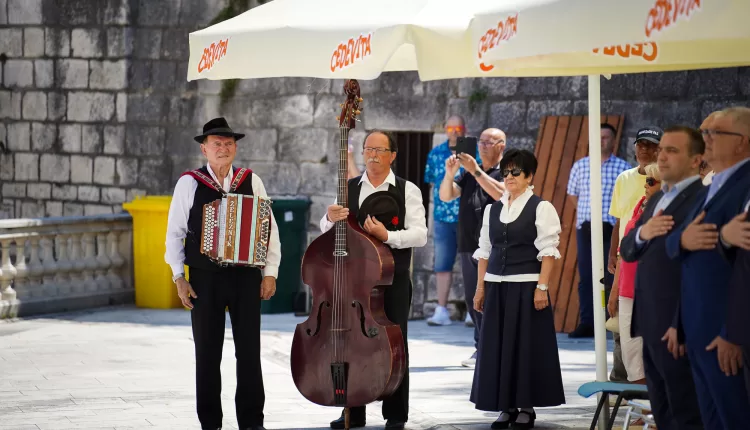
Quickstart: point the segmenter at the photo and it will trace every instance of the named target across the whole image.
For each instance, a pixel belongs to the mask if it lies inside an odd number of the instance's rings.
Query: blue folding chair
[[[615,404],[607,426],[608,430],[612,430],[616,418],[620,403],[623,400],[639,399],[648,400],[648,395],[647,386],[642,384],[636,384],[594,381],[585,383],[579,387],[578,394],[586,399],[597,393],[602,393],[601,399],[598,403],[596,411],[590,426],[590,430],[595,430],[599,416],[604,405],[609,399],[610,395],[617,394],[617,400]]]

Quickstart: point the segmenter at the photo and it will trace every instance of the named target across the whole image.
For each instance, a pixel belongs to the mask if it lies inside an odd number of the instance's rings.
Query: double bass
[[[297,389],[308,401],[325,406],[337,406],[345,408],[345,427],[349,429],[349,408],[368,404],[391,395],[399,386],[406,372],[406,364],[403,334],[399,326],[386,317],[383,303],[384,291],[392,282],[394,274],[394,259],[390,248],[363,230],[351,212],[347,219],[335,222],[335,227],[313,240],[304,253],[301,272],[303,280],[312,290],[312,306],[308,319],[296,326],[291,351],[291,373]],[[339,152],[337,204],[347,208],[348,188],[348,134],[355,126],[356,116],[360,114],[362,100],[358,83],[355,79],[344,82],[345,101],[339,118],[340,145]]]

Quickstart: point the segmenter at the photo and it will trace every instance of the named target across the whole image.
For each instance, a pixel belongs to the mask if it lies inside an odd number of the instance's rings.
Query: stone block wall
[[[270,194],[275,197],[306,197],[312,199],[308,240],[318,236],[317,223],[335,196],[338,131],[335,117],[343,100],[341,80],[286,78],[239,81],[231,97],[223,94],[221,81],[187,81],[188,33],[205,27],[228,4],[225,0],[0,0],[0,218],[57,216],[120,212],[122,203],[142,194],[169,195],[180,173],[203,163],[199,147],[192,139],[206,121],[218,115],[226,116],[231,126],[248,134],[238,148],[238,164],[250,167],[261,176]],[[507,131],[509,147],[534,148],[541,116],[587,113],[587,77],[484,79],[458,79],[421,83],[416,73],[386,73],[374,81],[360,81],[365,110],[351,138],[359,145],[365,130],[377,127],[390,130],[435,132],[435,145],[443,141],[442,126],[447,116],[460,113],[467,118],[469,131],[476,134],[490,125]],[[625,114],[623,156],[633,161],[631,141],[640,125],[685,123],[697,126],[708,112],[732,104],[747,104],[750,93],[750,68],[733,68],[704,71],[624,75],[602,80],[602,114]],[[432,241],[415,252],[413,317],[421,317],[436,298],[432,265]],[[464,297],[458,270],[451,296],[459,304]]]

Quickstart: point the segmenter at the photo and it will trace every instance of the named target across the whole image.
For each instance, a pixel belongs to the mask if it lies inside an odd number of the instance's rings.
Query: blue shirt
[[[750,161],[750,158],[746,158],[727,169],[719,173],[716,173],[713,177],[704,203],[704,207],[710,200],[719,190],[723,186],[727,179],[733,175],[738,169],[746,163]]]
[[[685,179],[676,184],[671,188],[670,190],[665,182],[662,186],[663,194],[657,203],[652,214],[656,214],[661,210],[665,210],[680,193],[694,182],[701,179],[699,175],[695,175]],[[640,233],[642,226],[636,231],[636,244],[639,246],[647,242],[640,238]]]
[[[567,187],[567,194],[577,196],[577,222],[576,227],[580,228],[583,223],[591,221],[590,176],[590,158],[587,156],[575,162],[571,170]],[[601,171],[602,213],[602,220],[612,225],[616,224],[616,218],[609,214],[615,184],[618,176],[623,172],[632,168],[628,162],[618,157],[612,155],[602,164]]]
[[[449,202],[443,202],[439,197],[439,191],[440,185],[445,175],[445,162],[454,153],[450,150],[448,139],[446,141],[432,149],[428,154],[426,168],[424,176],[424,181],[433,185],[432,189],[433,211],[433,217],[435,221],[447,223],[458,223],[459,199],[455,199]],[[465,169],[460,167],[454,178],[454,181],[462,175]],[[474,159],[479,159],[478,147]]]

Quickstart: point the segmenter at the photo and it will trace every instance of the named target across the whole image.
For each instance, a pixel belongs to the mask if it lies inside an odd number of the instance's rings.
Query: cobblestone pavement
[[[0,429],[199,429],[194,407],[194,355],[189,313],[182,310],[149,310],[132,307],[117,307],[19,320],[0,322]],[[473,330],[459,323],[446,327],[431,327],[420,319],[409,323],[411,366],[410,420],[406,429],[488,429],[496,414],[479,411],[468,401],[473,370],[459,364],[473,353]],[[266,392],[265,427],[271,429],[325,429],[340,410],[311,404],[298,393],[290,375],[289,356],[294,326],[305,319],[289,314],[263,315],[262,356]],[[583,399],[576,392],[578,385],[595,378],[593,340],[571,340],[560,334],[558,338],[567,405],[556,408],[538,410],[537,428],[587,428],[595,408],[595,398]],[[235,364],[231,330],[228,317],[222,368],[224,428],[237,429],[234,410]],[[367,428],[381,428],[384,424],[378,403],[368,408]]]

